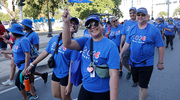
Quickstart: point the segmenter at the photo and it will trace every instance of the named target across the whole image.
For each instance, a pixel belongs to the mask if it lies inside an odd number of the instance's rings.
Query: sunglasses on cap
[[[93,21],[93,23],[91,24],[92,23],[88,23],[86,26],[87,29],[91,29],[92,25],[94,26],[96,27],[99,26],[99,22],[97,21]]]
[[[141,14],[138,13],[137,16],[142,16],[143,17],[147,15],[143,13]]]
[[[136,14],[136,12],[131,12],[128,14]]]

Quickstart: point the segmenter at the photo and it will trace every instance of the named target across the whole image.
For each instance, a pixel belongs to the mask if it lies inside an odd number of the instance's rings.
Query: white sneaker
[[[74,98],[76,99],[71,99],[74,100],[78,100],[78,98]]]
[[[8,79],[7,81],[1,83],[6,86],[9,85],[13,85],[15,83],[13,81]]]

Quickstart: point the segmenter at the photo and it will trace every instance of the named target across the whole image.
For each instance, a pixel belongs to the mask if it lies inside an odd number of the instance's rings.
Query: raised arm
[[[62,36],[63,40],[63,45],[67,48],[75,50],[80,50],[81,48],[77,41],[73,40],[71,40],[70,27],[70,19],[71,17],[68,10],[69,9],[65,9],[63,15],[62,16],[64,24],[63,28],[63,32]]]

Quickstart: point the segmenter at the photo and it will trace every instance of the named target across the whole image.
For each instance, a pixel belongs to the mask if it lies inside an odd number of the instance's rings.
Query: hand
[[[164,68],[164,64],[159,64],[158,62],[157,66],[158,70],[163,70]]]
[[[63,13],[62,18],[64,23],[66,23],[70,22],[71,15],[70,14],[68,8],[66,8]]]
[[[24,68],[23,72],[23,76],[24,76],[28,75],[26,73],[26,69]]]
[[[169,29],[170,32],[173,30]]]
[[[28,66],[28,68],[26,70],[26,74],[29,74],[27,75],[31,74],[31,72],[32,66]]]
[[[67,94],[71,93],[72,89],[73,88],[69,85],[67,85],[65,91],[65,95],[69,95]]]

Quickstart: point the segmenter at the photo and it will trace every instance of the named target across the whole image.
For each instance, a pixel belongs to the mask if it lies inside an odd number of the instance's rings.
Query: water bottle
[[[26,91],[30,91],[30,85],[29,76],[25,76],[24,78],[25,88]]]

